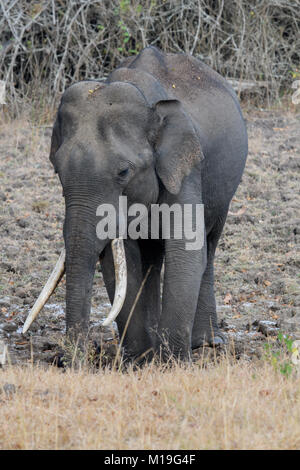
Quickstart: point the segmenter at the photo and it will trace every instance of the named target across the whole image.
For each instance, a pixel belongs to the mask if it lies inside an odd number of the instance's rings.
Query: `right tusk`
[[[57,263],[48,280],[38,298],[32,308],[27,318],[23,327],[23,334],[26,333],[30,326],[49,298],[54,291],[65,271],[65,248],[63,248]]]
[[[103,321],[103,326],[107,326],[114,320],[115,320],[123,306],[126,297],[127,283],[127,274],[126,259],[123,238],[119,238],[112,241],[112,250],[114,262],[115,272],[115,293],[113,305],[109,314],[107,318]]]

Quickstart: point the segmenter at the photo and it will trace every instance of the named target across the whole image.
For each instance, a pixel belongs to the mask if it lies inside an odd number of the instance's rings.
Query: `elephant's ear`
[[[156,166],[156,170],[159,177],[168,191],[173,194],[178,194],[180,190],[182,181],[185,176],[189,174],[193,166],[204,158],[199,138],[195,130],[191,120],[184,111],[178,100],[163,100],[157,102],[153,107],[157,122],[156,125],[154,143],[157,155]]]

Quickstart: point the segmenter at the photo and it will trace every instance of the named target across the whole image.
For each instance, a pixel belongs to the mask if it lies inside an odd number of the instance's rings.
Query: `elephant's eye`
[[[129,171],[128,167],[127,169],[122,169],[124,170],[119,171],[118,176],[121,178],[123,178],[127,176],[129,172]]]
[[[122,162],[118,170],[117,176],[117,180],[118,180],[120,184],[124,184],[128,182],[129,178],[131,177],[134,172],[135,167],[133,163],[130,161],[124,161],[126,162]]]

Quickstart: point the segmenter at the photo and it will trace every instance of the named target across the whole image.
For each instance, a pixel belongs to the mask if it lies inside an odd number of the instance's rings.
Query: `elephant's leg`
[[[225,342],[225,338],[218,328],[214,287],[214,258],[217,245],[219,239],[225,222],[226,216],[221,219],[219,219],[218,224],[212,229],[207,238],[207,266],[202,278],[195,318],[192,333],[192,349],[195,349],[208,342],[211,346],[222,344]]]
[[[127,292],[125,301],[123,307],[116,320],[120,338],[124,335],[123,344],[125,352],[125,356],[135,359],[141,356],[146,352],[151,350],[153,346],[151,332],[149,331],[150,315],[150,305],[147,301],[147,294],[149,291],[149,286],[155,283],[155,274],[150,271],[147,280],[127,326],[127,320],[148,268],[147,263],[144,259],[138,241],[129,240],[124,240],[127,268]],[[113,301],[115,289],[115,274],[111,248],[109,244],[101,255],[101,259],[102,273],[111,303]],[[156,272],[157,277],[160,275]]]
[[[165,269],[161,319],[159,323],[157,344],[156,347],[158,353],[162,354],[163,361],[169,358],[167,357],[173,356],[178,359],[186,360],[190,358],[191,350],[192,329],[199,295],[201,279],[206,267],[206,243],[200,250],[194,251],[186,250],[185,244],[185,240],[165,240]]]
[[[156,334],[161,313],[161,272],[163,261],[163,245],[160,241],[142,240],[139,243],[141,251],[142,261],[142,266],[144,277],[147,273],[150,267],[150,271],[143,289],[144,307],[147,313],[145,320],[146,322],[146,327],[154,346],[156,339]]]

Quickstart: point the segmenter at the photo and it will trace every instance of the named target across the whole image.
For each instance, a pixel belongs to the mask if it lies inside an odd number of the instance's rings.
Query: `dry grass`
[[[0,449],[7,449],[213,449],[295,449],[300,447],[300,378],[295,376],[287,378],[276,372],[268,362],[256,364],[230,361],[226,358],[205,368],[198,364],[186,368],[177,366],[165,370],[151,365],[135,372],[121,373],[109,370],[102,370],[97,373],[68,370],[64,373],[52,367],[45,370],[39,367],[10,367],[0,372],[0,385],[11,384],[0,396]]]

